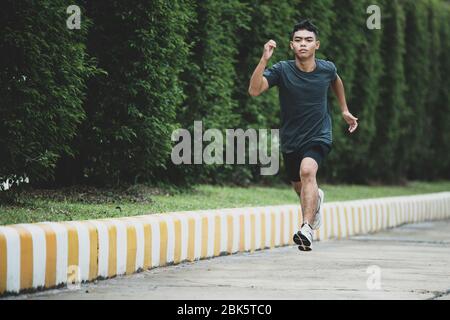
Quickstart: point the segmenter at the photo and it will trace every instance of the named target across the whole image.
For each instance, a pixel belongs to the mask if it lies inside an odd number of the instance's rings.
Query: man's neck
[[[305,60],[301,60],[297,58],[295,62],[297,67],[302,71],[305,72],[311,72],[315,70],[316,66],[315,56],[313,56]]]

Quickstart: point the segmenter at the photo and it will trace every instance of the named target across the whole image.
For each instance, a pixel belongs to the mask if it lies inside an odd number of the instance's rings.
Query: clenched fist
[[[274,40],[270,40],[264,45],[264,49],[262,59],[265,59],[263,60],[267,61],[272,57],[274,50],[275,49],[277,45],[275,41]]]

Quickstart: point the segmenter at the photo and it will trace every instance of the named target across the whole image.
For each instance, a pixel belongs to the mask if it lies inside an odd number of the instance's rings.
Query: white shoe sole
[[[293,238],[294,244],[295,242],[298,246],[298,249],[301,251],[310,251],[312,250],[311,245],[311,241],[304,235],[303,235],[300,231],[296,233]]]

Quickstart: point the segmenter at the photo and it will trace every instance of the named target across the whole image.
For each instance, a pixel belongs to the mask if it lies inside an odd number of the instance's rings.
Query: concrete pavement
[[[300,252],[296,246],[285,247],[251,253],[242,253],[189,263],[153,269],[137,274],[82,285],[79,289],[62,289],[5,298],[10,299],[171,299],[211,299],[215,300],[242,299],[258,300],[263,299],[423,299],[450,300],[450,221],[446,220],[406,225],[380,233],[362,236],[356,236],[346,240],[336,240],[315,242],[312,252]]]

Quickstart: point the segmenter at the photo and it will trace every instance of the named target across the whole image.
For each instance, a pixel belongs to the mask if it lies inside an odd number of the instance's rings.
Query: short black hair
[[[319,37],[319,31],[317,27],[308,19],[302,19],[296,24],[295,25],[291,34],[291,40],[293,40],[293,37],[296,32],[300,30],[306,30],[314,33],[317,40]]]

